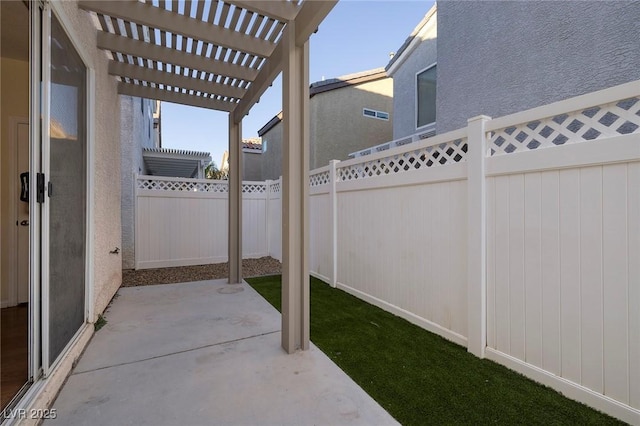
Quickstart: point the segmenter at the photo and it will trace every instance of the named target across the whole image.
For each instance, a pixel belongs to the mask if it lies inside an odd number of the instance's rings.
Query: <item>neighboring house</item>
[[[387,73],[393,80],[393,102],[394,114],[392,139],[400,139],[418,132],[426,131],[431,134],[435,128],[436,116],[436,82],[438,51],[436,39],[437,35],[437,10],[435,4],[416,27],[391,59],[386,68]]]
[[[262,139],[262,176],[264,180],[269,179],[274,180],[279,178],[282,174],[282,146],[283,134],[282,119],[283,115],[281,111],[258,131]],[[312,164],[309,168],[313,169]]]
[[[263,180],[262,175],[262,151],[263,147],[262,142],[262,138],[258,137],[259,138],[246,138],[242,140],[243,160],[243,181],[259,181]],[[220,165],[220,170],[228,176],[229,170],[229,152],[225,150],[222,157]]]
[[[386,76],[384,70],[380,68],[313,83],[310,87],[310,165],[312,169],[327,165],[333,159],[346,160],[351,152],[372,146],[390,140],[392,136],[393,108],[393,89],[391,79]],[[279,113],[257,132],[263,141],[263,179],[276,179],[281,175],[282,129],[282,114]]]
[[[222,158],[220,164],[220,171],[221,171],[228,176],[229,170],[229,154],[228,150],[224,150]]]
[[[160,102],[153,100],[121,95],[120,100],[121,108],[120,112],[121,161],[121,211],[122,233],[122,269],[133,269],[135,260],[135,175],[141,175],[196,178],[204,178],[204,169],[211,160],[210,153],[161,148],[161,125]]]
[[[262,139],[258,137],[259,138],[250,138],[242,140],[243,162],[243,180],[248,181],[259,181],[263,180],[262,175]]]
[[[386,67],[387,72],[394,82],[394,139],[433,129],[442,133],[466,126],[468,118],[482,114],[497,117],[639,79],[640,75],[640,57],[638,53],[640,2],[621,1],[617,2],[486,2],[444,1],[431,8]]]

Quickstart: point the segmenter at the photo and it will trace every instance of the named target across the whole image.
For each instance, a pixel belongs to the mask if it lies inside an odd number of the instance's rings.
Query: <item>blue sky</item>
[[[389,53],[397,50],[433,4],[433,1],[399,1],[341,0],[321,25],[318,32],[310,38],[310,82],[386,66],[389,59]],[[214,161],[220,167],[220,160],[228,144],[228,113],[162,102],[162,147],[210,152]],[[255,137],[259,129],[281,110],[281,77],[278,78],[243,120],[243,137]]]

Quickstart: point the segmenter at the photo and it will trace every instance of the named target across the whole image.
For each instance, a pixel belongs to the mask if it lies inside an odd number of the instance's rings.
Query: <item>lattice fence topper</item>
[[[266,184],[261,183],[258,183],[254,184],[243,184],[242,187],[242,193],[254,194],[259,193],[265,193],[267,188]]]
[[[343,167],[339,167],[338,172],[339,180],[346,181],[383,175],[394,174],[414,170],[444,165],[448,165],[466,161],[467,143],[467,138],[461,138],[453,141],[426,147],[404,153]]]
[[[313,187],[330,183],[330,175],[329,171],[325,171],[310,176],[310,186]]]
[[[198,192],[221,193],[228,193],[228,184],[219,182],[203,182],[185,181],[138,179],[137,185],[138,189],[165,191],[187,191]]]
[[[494,156],[562,145],[583,142],[615,136],[640,132],[640,97],[635,97],[569,113],[565,113],[550,117],[496,130],[490,137],[487,151],[490,156]]]
[[[281,185],[280,181],[276,181],[276,182],[271,183],[270,190],[270,192],[274,193],[278,193],[281,192]]]

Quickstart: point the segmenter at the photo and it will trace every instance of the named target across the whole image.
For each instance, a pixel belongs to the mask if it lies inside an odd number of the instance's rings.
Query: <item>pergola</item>
[[[189,0],[150,0],[104,1],[82,0],[78,6],[93,13],[99,30],[97,41],[98,47],[110,55],[109,72],[118,79],[118,93],[229,112],[229,260],[231,284],[242,282],[242,135],[242,119],[279,74],[283,71],[283,145],[282,252],[283,256],[282,291],[282,346],[288,353],[309,348],[308,192],[309,172],[309,52],[308,39],[335,5],[338,0],[272,0],[268,1],[238,0],[193,1]]]

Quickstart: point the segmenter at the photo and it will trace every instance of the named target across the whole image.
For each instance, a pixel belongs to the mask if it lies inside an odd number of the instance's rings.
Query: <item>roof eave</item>
[[[431,28],[430,24],[435,23],[434,20],[437,19],[437,4],[434,4],[403,44],[386,66],[385,69],[387,76],[392,77],[400,66],[403,64],[410,55],[419,45],[422,41],[421,37],[427,30]]]
[[[382,79],[389,78],[388,77],[384,69],[380,69],[380,71],[371,74],[343,80],[339,80],[336,82],[310,88],[310,99],[317,94],[330,91],[374,81]]]

